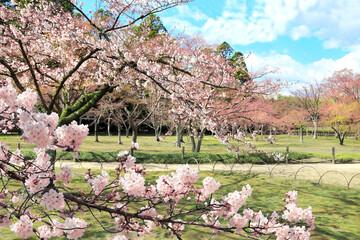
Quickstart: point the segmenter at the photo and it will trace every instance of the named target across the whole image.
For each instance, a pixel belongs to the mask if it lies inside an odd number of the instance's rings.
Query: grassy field
[[[298,136],[278,135],[276,137],[277,141],[274,145],[262,140],[254,143],[259,149],[271,152],[275,151],[284,152],[287,146],[290,148],[290,152],[311,153],[311,157],[319,158],[332,159],[331,151],[332,147],[336,147],[336,159],[360,160],[360,140],[355,141],[352,137],[345,140],[345,145],[342,146],[338,144],[338,140],[333,137],[320,137],[314,140],[311,136],[304,136],[304,143],[300,145]],[[131,138],[122,137],[123,145],[117,144],[117,137],[100,136],[99,138],[100,142],[94,142],[94,137],[89,135],[85,142],[81,145],[80,152],[116,152],[124,150],[128,150],[131,144]],[[137,139],[140,145],[140,152],[151,154],[157,153],[155,154],[181,153],[181,149],[175,147],[175,136],[167,136],[162,142],[155,142],[153,136],[141,136]],[[206,136],[203,142],[201,150],[202,153],[217,154],[223,154],[228,153],[225,146],[221,145],[218,140],[210,136]],[[21,140],[19,136],[0,135],[0,139],[14,149],[20,141],[22,150],[32,150],[35,145],[26,144]],[[187,153],[191,152],[191,145],[186,136],[185,139],[185,152]]]
[[[309,182],[295,181],[278,178],[271,178],[257,175],[249,176],[238,174],[232,174],[221,172],[201,172],[201,179],[207,176],[213,176],[218,181],[222,182],[222,188],[215,198],[220,198],[220,196],[232,191],[241,189],[243,185],[250,184],[253,189],[253,196],[248,199],[247,203],[243,208],[252,208],[255,210],[261,210],[266,213],[270,213],[274,210],[280,210],[283,206],[281,199],[285,197],[284,193],[291,190],[297,190],[299,194],[299,205],[304,208],[311,205],[316,219],[316,230],[312,232],[312,239],[336,239],[340,240],[349,239],[349,240],[360,239],[360,232],[358,228],[360,225],[359,211],[360,207],[360,190],[347,190],[343,188],[339,188],[326,186],[320,186]],[[86,212],[83,216],[77,216],[90,223],[83,238],[84,239],[112,239],[110,234],[105,233],[97,223],[91,218],[89,213]],[[182,239],[209,239],[211,235],[207,229],[197,228],[187,228]],[[90,189],[83,179],[86,169],[78,169],[73,172],[74,177],[71,182],[70,188],[75,189]],[[169,239],[166,231],[158,228],[156,228],[151,235],[147,236],[143,239],[151,240],[158,239]],[[105,226],[113,231],[113,220],[109,216],[98,213],[97,215]],[[8,228],[0,228],[1,239],[17,239]],[[158,176],[170,172],[151,172],[147,174],[148,181],[154,183]],[[221,234],[211,239],[243,239],[236,236],[225,234]],[[130,234],[129,239],[142,239]],[[109,171],[110,175],[114,177],[114,172]]]

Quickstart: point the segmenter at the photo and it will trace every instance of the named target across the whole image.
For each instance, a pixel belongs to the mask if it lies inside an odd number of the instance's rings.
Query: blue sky
[[[346,68],[352,69],[356,72],[360,72],[360,0],[354,0],[224,0],[194,0],[193,2],[166,11],[160,14],[161,19],[168,30],[185,31],[186,34],[202,34],[209,43],[216,44],[226,41],[236,50],[247,54],[251,53],[246,60],[250,71],[256,71],[278,69],[276,73],[268,76],[300,84],[299,85],[319,81],[331,75],[334,71]],[[86,6],[91,1],[84,1]]]
[[[268,76],[296,83],[303,84],[320,81],[329,76],[335,71],[347,68],[360,72],[360,0],[238,0],[196,0],[191,3],[167,11],[161,14],[162,19],[168,29],[184,30],[187,34],[200,33],[211,43],[217,44],[226,41],[236,50],[247,54],[251,53],[248,57],[247,62],[249,69],[255,72],[264,69],[279,69],[276,73]]]

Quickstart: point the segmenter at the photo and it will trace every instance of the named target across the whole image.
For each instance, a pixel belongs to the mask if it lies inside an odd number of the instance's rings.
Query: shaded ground
[[[272,176],[288,178],[290,179],[309,180],[317,183],[321,178],[321,184],[327,184],[335,186],[341,186],[353,188],[360,188],[360,163],[352,164],[333,164],[325,163],[303,164],[280,164],[276,165],[272,164],[266,165],[242,164],[229,164],[218,163],[214,164],[202,164],[198,165],[194,164],[190,165],[191,168],[198,169],[201,171],[223,171],[244,172],[264,174]],[[68,165],[74,168],[110,169],[115,169],[118,163],[107,163],[85,162],[78,163],[71,161],[62,161],[56,165],[59,167],[64,165]],[[154,164],[149,163],[141,165],[149,171],[175,171],[178,165],[174,164]]]

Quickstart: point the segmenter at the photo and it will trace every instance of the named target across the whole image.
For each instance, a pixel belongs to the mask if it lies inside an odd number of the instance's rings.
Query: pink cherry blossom
[[[10,226],[10,229],[17,235],[21,238],[23,238],[25,239],[29,237],[33,234],[33,224],[29,217],[30,216],[24,215],[22,216],[21,216],[19,221],[16,223]]]
[[[52,237],[52,233],[50,229],[47,225],[43,225],[39,227],[38,230],[40,238],[46,240]]]
[[[97,196],[99,194],[105,189],[106,185],[107,186],[110,179],[110,178],[109,174],[105,171],[103,169],[102,174],[103,175],[98,175],[96,178],[88,180],[88,184],[92,186],[92,188]]]
[[[77,239],[82,237],[86,227],[87,227],[87,223],[84,221],[80,219],[76,218],[66,218],[64,224],[64,232],[67,233],[67,238],[70,239]]]
[[[132,169],[130,168],[134,167],[136,160],[136,158],[130,155],[128,155],[124,165],[127,169]]]
[[[52,189],[51,189],[43,195],[41,199],[42,199],[41,204],[45,206],[47,210],[60,210],[64,208],[65,208],[65,203],[63,193],[59,193]]]
[[[145,180],[141,174],[137,173],[133,170],[128,171],[130,172],[125,173],[123,177],[120,178],[120,184],[122,187],[124,192],[130,195],[137,197],[143,196],[145,193]]]
[[[61,167],[61,172],[58,173],[57,177],[62,180],[65,185],[68,185],[70,180],[72,177],[72,170],[70,166],[66,165],[63,167]]]

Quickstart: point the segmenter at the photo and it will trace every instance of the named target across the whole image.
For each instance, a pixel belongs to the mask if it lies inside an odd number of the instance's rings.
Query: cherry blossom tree
[[[55,151],[74,151],[76,156],[81,143],[89,133],[86,125],[78,125],[75,120],[91,109],[107,94],[128,84],[135,86],[153,86],[160,89],[171,97],[172,102],[203,117],[204,125],[221,137],[225,136],[230,123],[226,117],[236,110],[252,110],[255,101],[252,89],[259,89],[259,85],[254,83],[243,85],[232,80],[237,70],[214,51],[207,51],[202,47],[197,52],[183,50],[183,39],[173,38],[166,34],[151,38],[137,34],[138,29],[129,27],[149,15],[189,1],[181,0],[124,1],[120,0],[104,1],[107,13],[98,12],[88,17],[75,2],[71,3],[80,16],[62,10],[51,2],[38,0],[18,4],[15,0],[9,5],[0,5],[0,47],[3,54],[0,58],[0,125],[3,132],[16,128],[22,129],[24,141],[35,144],[36,159],[30,161],[23,158],[20,150],[11,152],[4,142],[0,142],[0,178],[3,186],[0,190],[0,226],[8,227],[21,238],[36,237],[43,239],[65,235],[69,240],[82,237],[88,224],[80,218],[82,212],[89,214],[107,231],[95,213],[99,212],[106,213],[113,221],[113,232],[135,232],[140,235],[149,233],[155,226],[162,226],[178,239],[187,226],[207,227],[215,233],[228,232],[256,240],[263,236],[275,236],[280,239],[294,238],[308,239],[315,223],[311,207],[303,209],[297,205],[297,191],[288,192],[284,207],[268,216],[250,209],[240,210],[252,193],[251,187],[247,186],[216,199],[213,194],[222,186],[213,177],[206,177],[199,188],[193,184],[199,179],[199,173],[186,165],[180,166],[174,174],[162,176],[153,184],[145,182],[145,169],[138,167],[132,154],[120,153],[116,176],[111,176],[105,171],[98,175],[89,170],[83,177],[89,188],[82,191],[67,188],[72,180],[72,169],[65,165],[58,172],[54,168],[55,162],[62,158],[56,158]],[[223,100],[230,98],[231,105],[223,106]],[[137,143],[133,143],[130,153],[139,147]],[[203,98],[208,109],[202,112]],[[18,191],[10,187],[17,184],[21,186]],[[114,239],[127,239],[123,235]]]
[[[320,117],[320,108],[323,91],[322,87],[317,83],[313,84],[312,84],[304,86],[300,89],[292,93],[297,98],[299,102],[306,111],[307,111],[308,115],[312,122],[314,127],[314,134],[313,138],[316,139],[317,135],[318,125]]]
[[[344,69],[345,70],[338,71],[324,81],[322,85],[324,89],[325,104],[322,108],[325,116],[324,120],[325,124],[331,127],[339,140],[339,144],[343,146],[345,137],[347,133],[356,129],[360,120],[359,117],[360,78],[359,74],[354,73],[350,70]]]
[[[82,237],[87,226],[86,222],[77,216],[81,213],[90,213],[103,227],[95,212],[106,212],[113,221],[113,233],[134,231],[139,235],[150,233],[153,228],[160,226],[168,230],[176,239],[181,239],[181,233],[189,226],[205,227],[217,234],[227,232],[253,239],[259,239],[263,236],[271,237],[275,236],[279,239],[309,239],[311,230],[314,229],[314,219],[311,207],[303,209],[297,205],[297,191],[288,192],[284,208],[267,216],[260,211],[256,213],[251,209],[240,210],[252,193],[252,188],[248,184],[239,191],[234,191],[217,200],[213,195],[221,186],[213,177],[204,177],[201,188],[193,185],[200,178],[197,170],[190,169],[188,165],[180,165],[174,174],[160,176],[155,184],[145,184],[145,170],[136,165],[136,159],[126,152],[119,153],[120,160],[115,177],[111,177],[106,171],[96,175],[90,168],[83,178],[90,188],[89,190],[84,189],[75,193],[66,187],[72,180],[72,169],[65,165],[57,173],[52,166],[51,157],[45,152],[48,148],[76,152],[88,133],[87,127],[73,122],[69,125],[57,127],[59,116],[55,113],[50,114],[34,112],[33,108],[37,101],[37,94],[29,88],[19,95],[10,82],[2,80],[0,87],[0,115],[3,133],[14,127],[22,128],[26,142],[37,144],[35,150],[37,157],[34,161],[24,160],[20,150],[11,153],[5,143],[0,142],[0,179],[4,184],[0,191],[0,227],[8,227],[21,238],[28,238],[35,234],[38,238],[43,239],[65,235],[69,239],[77,239]],[[13,184],[20,184],[22,188],[15,190],[9,187]],[[113,239],[126,239],[125,235],[117,235]],[[138,143],[133,143],[131,149],[139,149]]]

